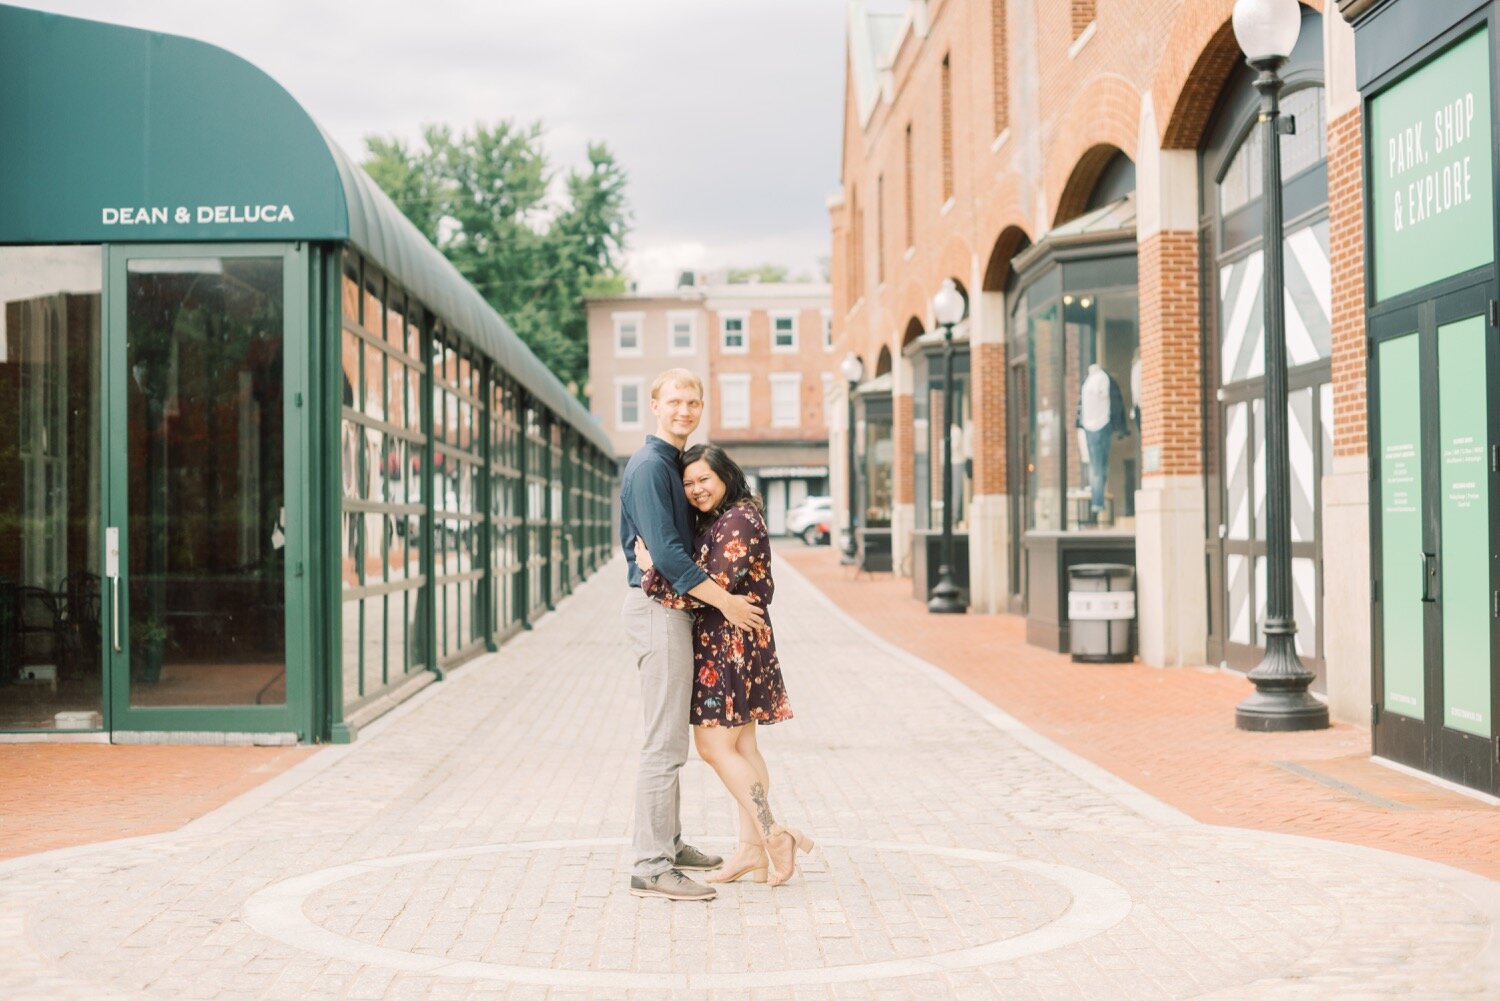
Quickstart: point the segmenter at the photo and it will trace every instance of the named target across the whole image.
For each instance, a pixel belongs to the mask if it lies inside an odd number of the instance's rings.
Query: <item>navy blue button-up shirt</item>
[[[636,538],[643,538],[656,568],[679,595],[684,595],[709,578],[691,557],[694,520],[682,483],[681,452],[666,440],[649,434],[644,446],[636,451],[626,465],[622,478],[621,497],[620,542],[628,563],[628,584],[640,588],[643,575],[636,563],[634,545]]]

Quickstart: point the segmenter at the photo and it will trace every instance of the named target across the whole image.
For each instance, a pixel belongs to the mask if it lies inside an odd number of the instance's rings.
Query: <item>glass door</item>
[[[99,409],[102,249],[96,246],[21,246],[0,248],[0,731],[96,731],[103,728],[100,610],[100,418]]]
[[[271,245],[117,248],[109,249],[105,370],[107,481],[103,590],[112,728],[119,730],[271,731],[310,736],[308,657],[302,652],[305,608],[302,529],[305,524],[301,454],[305,366],[293,363],[306,343],[306,270],[301,250]]]
[[[1381,316],[1372,320],[1371,403],[1375,596],[1375,751],[1380,754],[1477,789],[1496,790],[1494,651],[1500,602],[1494,575],[1495,508],[1491,488],[1497,469],[1494,404],[1488,389],[1496,364],[1493,328],[1485,322],[1491,289],[1479,285]]]

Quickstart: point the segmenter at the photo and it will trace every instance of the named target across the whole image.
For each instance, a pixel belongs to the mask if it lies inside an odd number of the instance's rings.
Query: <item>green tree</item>
[[[727,282],[731,284],[756,282],[767,283],[777,283],[789,281],[789,270],[783,266],[771,264],[762,264],[758,266],[746,268],[729,268],[727,275]]]
[[[625,194],[626,176],[604,144],[589,145],[587,169],[573,169],[560,179],[552,169],[542,143],[543,127],[503,121],[456,134],[447,126],[426,126],[421,144],[410,148],[399,140],[370,137],[365,168],[396,204],[506,319],[521,338],[560,379],[579,395],[587,377],[587,329],[583,295],[624,284],[618,272],[631,220]]]

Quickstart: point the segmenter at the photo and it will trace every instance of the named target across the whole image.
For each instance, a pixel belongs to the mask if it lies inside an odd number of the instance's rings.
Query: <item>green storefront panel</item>
[[[1482,28],[1370,101],[1370,175],[1375,299],[1380,302],[1492,262],[1494,244],[1489,32]]]
[[[1491,736],[1490,689],[1491,642],[1490,571],[1490,501],[1486,461],[1488,416],[1485,328],[1484,317],[1473,317],[1438,329],[1442,544],[1441,550],[1444,723],[1450,727],[1486,737]]]
[[[1416,570],[1423,548],[1421,413],[1419,336],[1415,333],[1382,342],[1379,347],[1379,471],[1382,535],[1382,659],[1384,666],[1384,704],[1388,710],[1419,720],[1424,717],[1424,647],[1422,577]]]

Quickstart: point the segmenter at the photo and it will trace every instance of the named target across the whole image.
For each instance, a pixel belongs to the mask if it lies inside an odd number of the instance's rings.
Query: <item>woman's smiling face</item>
[[[706,461],[701,459],[688,465],[683,471],[683,483],[688,502],[701,512],[708,512],[718,508],[727,491],[727,487]]]

